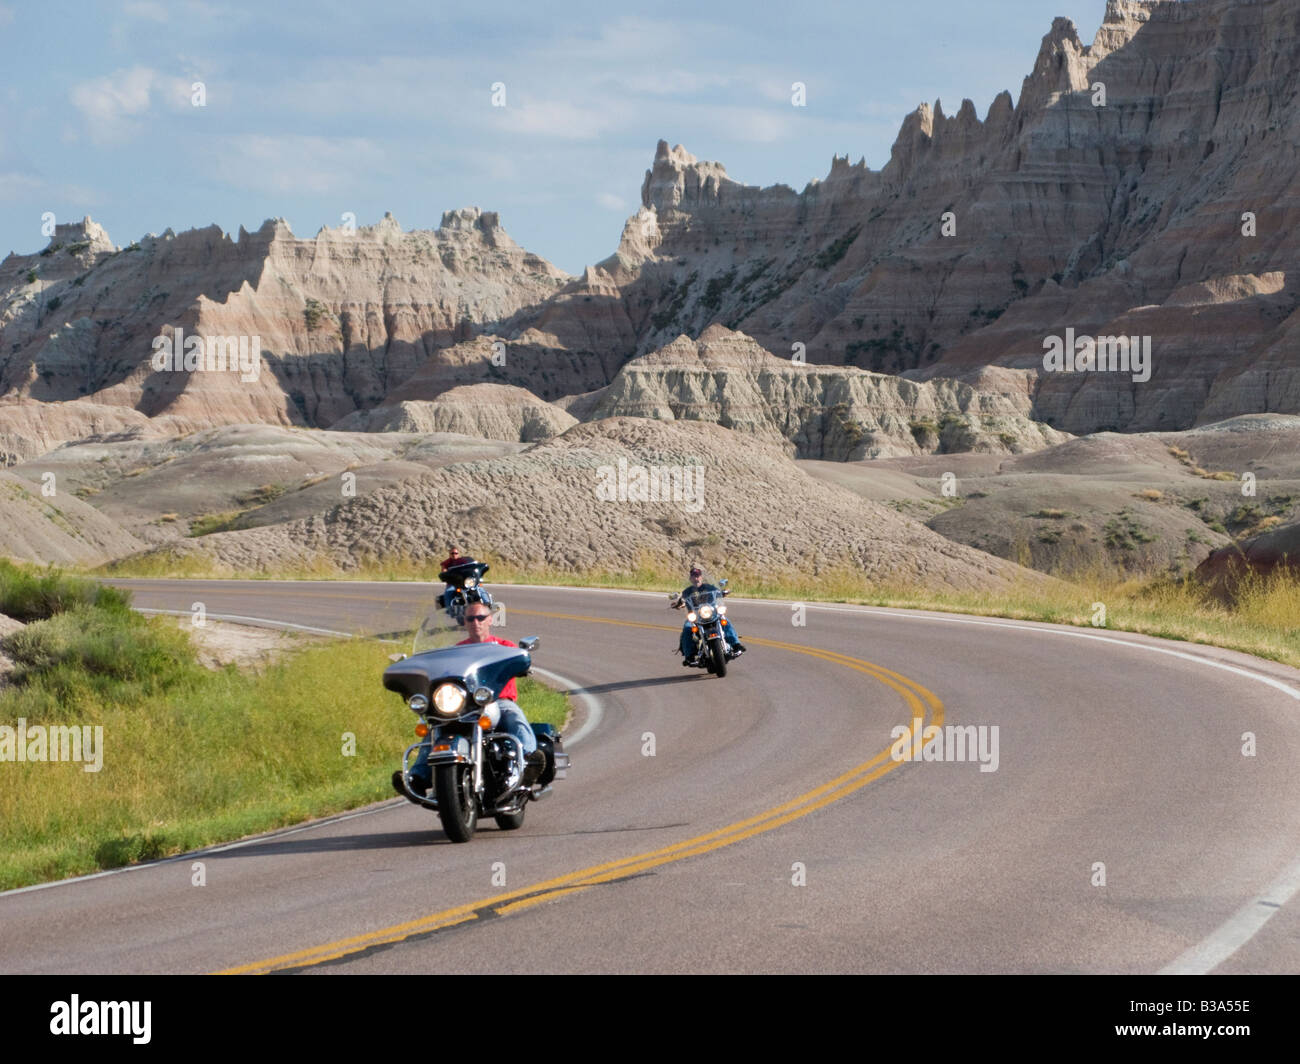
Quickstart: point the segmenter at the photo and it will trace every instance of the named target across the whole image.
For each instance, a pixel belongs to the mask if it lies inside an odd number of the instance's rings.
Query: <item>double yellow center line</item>
[[[219,974],[258,974],[307,967],[493,915],[507,915],[535,905],[719,849],[775,829],[807,815],[866,786],[901,764],[891,759],[889,745],[882,752],[816,788],[755,816],[666,847],[589,867],[529,886],[437,912],[419,919],[225,970]],[[930,717],[929,724],[943,725],[943,705],[939,698],[915,681],[884,667],[834,651],[751,637],[746,642],[811,656],[867,675],[897,692],[909,707],[908,719]],[[596,619],[589,616],[512,610],[548,618],[663,629],[664,625]]]

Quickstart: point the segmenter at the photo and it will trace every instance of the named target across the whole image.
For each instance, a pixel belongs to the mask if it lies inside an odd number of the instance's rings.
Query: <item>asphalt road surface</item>
[[[542,636],[533,662],[581,690],[569,734],[573,769],[512,833],[485,822],[469,845],[449,844],[434,814],[395,798],[362,810],[203,852],[208,885],[191,886],[193,855],[0,896],[0,972],[386,972],[1300,972],[1300,672],[1236,653],[1098,630],[853,607],[728,600],[748,652],[721,680],[680,666],[675,647],[681,618],[658,593],[503,587],[508,637]],[[432,597],[428,584],[126,580],[137,606],[186,611],[202,600],[209,615],[378,634],[411,627]],[[943,760],[898,760],[894,731],[920,718],[946,730]],[[409,713],[375,678],[375,697]],[[1245,732],[1254,734],[1255,756],[1243,756]]]

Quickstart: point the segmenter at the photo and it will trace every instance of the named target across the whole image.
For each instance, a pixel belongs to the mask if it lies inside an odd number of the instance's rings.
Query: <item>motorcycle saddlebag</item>
[[[567,772],[570,762],[569,755],[563,751],[561,734],[549,723],[530,723],[537,738],[538,748],[546,754],[546,766],[537,781],[540,786],[546,786],[555,780],[567,778]]]

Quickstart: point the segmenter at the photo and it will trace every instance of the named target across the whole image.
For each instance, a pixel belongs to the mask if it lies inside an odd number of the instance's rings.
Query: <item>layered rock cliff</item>
[[[1244,413],[1300,411],[1300,48],[1300,6],[1288,0],[1110,0],[1102,27],[1087,45],[1067,18],[1054,20],[1017,98],[1001,93],[981,121],[972,103],[922,105],[904,120],[887,164],[879,171],[835,157],[826,177],[803,188],[746,186],[712,163],[661,140],[614,254],[573,279],[515,245],[491,212],[448,211],[438,231],[404,233],[395,220],[298,239],[281,220],[231,239],[216,228],[146,238],[119,251],[92,221],[59,227],[45,251],[0,262],[0,454],[11,462],[85,434],[175,432],[229,423],[435,425],[457,415],[418,407],[461,385],[516,386],[585,418],[628,362],[717,325],[742,332],[782,358],[799,347],[809,367],[850,367],[934,383],[959,407],[1003,406],[1067,432],[1177,430]],[[1044,343],[1073,329],[1078,336],[1126,336],[1151,344],[1150,374],[1045,372]],[[150,362],[154,340],[257,335],[261,369],[253,381],[231,372],[159,372]],[[800,432],[828,440],[824,455],[860,453],[811,415],[794,414],[781,434],[807,454]],[[516,415],[479,410],[473,420],[506,432]],[[841,402],[830,385],[807,400],[824,403],[823,424]],[[955,378],[984,394],[976,403],[938,379]]]
[[[390,214],[373,227],[324,229],[313,239],[298,239],[281,219],[232,240],[216,226],[175,235],[170,231],[117,250],[93,221],[58,227],[47,249],[36,255],[9,255],[0,266],[0,395],[38,402],[95,406],[95,411],[60,411],[65,425],[111,423],[100,408],[119,408],[121,428],[145,418],[166,418],[173,432],[239,422],[326,425],[357,409],[376,405],[435,351],[552,294],[568,276],[515,244],[500,226],[497,215],[472,208],[445,213],[439,230],[404,232]],[[205,354],[205,362],[177,372],[154,365],[155,341],[171,340],[179,351],[192,338],[243,338],[249,351],[256,337],[255,372],[239,372]],[[16,413],[0,409],[0,434],[12,452],[26,425]]]
[[[981,121],[968,99],[949,117],[940,103],[922,105],[905,120],[887,165],[879,172],[837,157],[826,179],[803,189],[746,187],[721,167],[661,141],[642,188],[642,208],[627,223],[617,252],[546,304],[520,312],[514,324],[541,328],[569,348],[644,354],[681,333],[696,337],[712,321],[743,330],[773,352],[804,343],[809,362],[852,365],[922,378],[958,375],[977,382],[988,365],[1018,368],[1031,378],[1035,414],[1068,431],[1178,429],[1239,413],[1300,410],[1297,301],[1300,248],[1300,113],[1290,104],[1300,93],[1300,7],[1284,0],[1111,0],[1096,39],[1085,46],[1069,19],[1055,20],[1016,102],[1004,92]],[[1044,340],[1068,327],[1082,335],[1151,337],[1152,377],[1138,384],[1128,374],[1044,374]]]

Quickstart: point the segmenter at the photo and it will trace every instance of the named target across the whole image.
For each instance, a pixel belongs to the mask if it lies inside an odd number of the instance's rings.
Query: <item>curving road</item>
[[[505,590],[510,636],[541,635],[535,664],[583,687],[571,773],[514,833],[488,823],[468,846],[446,843],[433,814],[396,799],[350,814],[206,851],[207,887],[191,887],[190,856],[0,896],[0,971],[9,972],[679,972],[731,971],[850,972],[1297,972],[1300,961],[1300,672],[1230,652],[1102,631],[904,611],[808,605],[802,623],[792,604],[731,599],[731,612],[750,651],[722,681],[679,666],[675,650],[678,619],[660,594],[518,587]],[[139,607],[187,611],[201,600],[210,614],[369,634],[410,627],[429,597],[428,584],[124,580]],[[929,725],[983,728],[984,743],[960,761],[896,761],[890,731],[917,718]],[[1243,732],[1255,734],[1256,756],[1242,756]]]

